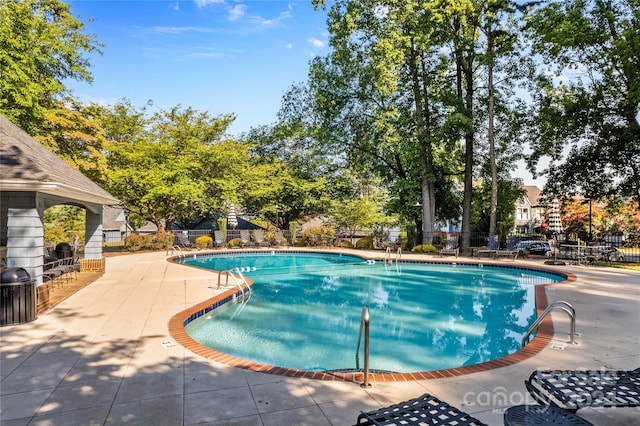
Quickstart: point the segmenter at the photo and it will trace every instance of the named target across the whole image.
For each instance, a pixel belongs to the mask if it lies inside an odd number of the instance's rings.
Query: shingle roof
[[[526,192],[526,195],[532,206],[539,206],[540,200],[541,191],[538,187],[534,185],[535,186],[523,186]]]
[[[119,204],[118,200],[80,172],[72,167],[0,114],[0,191],[34,191],[53,194],[81,201],[109,205]]]

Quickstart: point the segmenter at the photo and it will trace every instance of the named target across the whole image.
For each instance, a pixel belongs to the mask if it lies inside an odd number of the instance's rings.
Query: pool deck
[[[213,296],[218,277],[213,273],[168,262],[164,251],[106,258],[106,274],[33,322],[0,328],[0,425],[198,425],[353,425],[359,413],[430,393],[491,425],[503,425],[503,411],[510,406],[533,402],[526,392],[523,382],[533,370],[540,368],[634,369],[640,367],[640,272],[589,266],[550,266],[546,268],[575,274],[576,281],[546,287],[548,301],[566,300],[576,308],[578,345],[569,345],[569,320],[562,311],[552,314],[555,333],[548,345],[537,354],[512,365],[456,377],[396,382],[377,382],[365,390],[356,383],[306,379],[254,372],[229,366],[193,353],[175,342],[169,332],[168,323],[174,315]],[[640,408],[585,408],[577,413],[597,425],[639,425]],[[489,262],[504,265],[542,265],[540,260],[501,260]],[[424,255],[403,255],[403,260],[414,258],[463,262],[476,260],[432,257]],[[381,257],[380,251],[370,257]]]

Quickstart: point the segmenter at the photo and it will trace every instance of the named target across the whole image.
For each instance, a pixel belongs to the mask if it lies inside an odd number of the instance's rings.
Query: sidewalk
[[[602,368],[631,369],[640,367],[640,272],[578,266],[554,266],[578,276],[575,282],[548,287],[548,301],[561,299],[571,302],[577,311],[578,346],[568,345],[569,320],[561,313],[554,314],[555,340],[539,354],[512,366],[455,378],[391,383],[375,383],[367,390],[354,383],[318,381],[257,373],[235,368],[199,357],[173,342],[166,324],[174,314],[212,296],[216,277],[212,273],[167,262],[165,252],[128,255],[108,258],[104,275],[31,323],[0,328],[1,346],[0,420],[2,425],[114,425],[129,424],[152,425],[353,425],[359,412],[392,404],[428,392],[492,425],[503,425],[502,413],[508,407],[530,401],[522,383],[535,368]],[[622,425],[639,424],[640,408],[610,409],[581,409],[578,414],[597,425]],[[535,263],[531,261],[502,261],[505,266]]]

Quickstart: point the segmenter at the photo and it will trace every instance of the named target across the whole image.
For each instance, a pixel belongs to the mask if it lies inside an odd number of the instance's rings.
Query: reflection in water
[[[332,370],[355,367],[355,356],[362,306],[369,305],[371,317],[371,369],[405,372],[448,368],[488,361],[516,351],[528,325],[535,319],[534,289],[537,284],[558,281],[560,277],[518,269],[458,265],[454,267],[435,265],[404,264],[395,269],[381,263],[370,265],[350,256],[331,257],[330,261],[315,255],[307,259],[295,258],[289,267],[282,256],[252,256],[258,259],[242,258],[244,264],[258,267],[256,272],[246,274],[254,280],[254,295],[241,313],[231,320],[230,309],[217,309],[211,321],[196,320],[186,328],[193,338],[220,351],[260,362],[291,368]],[[229,269],[215,265],[212,269]]]

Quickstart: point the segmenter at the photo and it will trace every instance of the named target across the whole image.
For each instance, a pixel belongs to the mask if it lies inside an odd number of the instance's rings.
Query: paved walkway
[[[444,379],[375,384],[367,390],[354,383],[341,383],[277,376],[238,369],[202,358],[175,344],[168,333],[167,322],[172,315],[211,296],[215,277],[209,272],[167,262],[164,253],[146,253],[107,258],[106,274],[33,322],[0,328],[1,342],[0,425],[198,425],[353,425],[359,412],[388,405],[429,392],[491,425],[502,425],[503,409],[529,401],[522,381],[536,368],[601,368],[632,369],[640,367],[640,272],[578,266],[553,266],[577,275],[576,282],[548,287],[548,300],[568,300],[577,310],[578,346],[567,345],[569,325],[566,316],[561,313],[553,314],[556,335],[551,344],[539,354],[515,365],[465,376]],[[579,414],[597,425],[640,425],[640,408],[606,409],[580,409]]]

